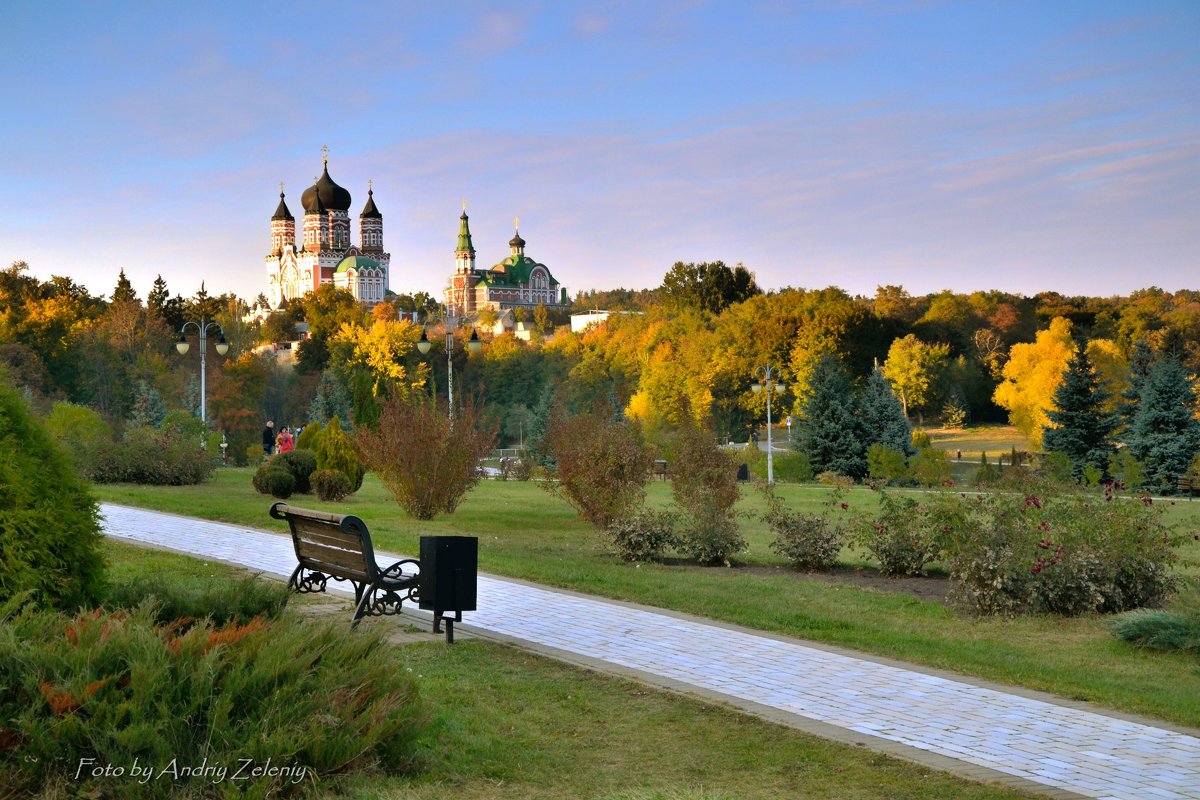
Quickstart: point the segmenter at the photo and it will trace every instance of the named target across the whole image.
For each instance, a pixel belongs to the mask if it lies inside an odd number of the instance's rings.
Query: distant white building
[[[612,314],[627,315],[642,315],[643,312],[625,311],[594,310],[592,311],[577,313],[571,315],[571,328],[572,332],[578,332],[583,331],[590,327],[604,323]]]

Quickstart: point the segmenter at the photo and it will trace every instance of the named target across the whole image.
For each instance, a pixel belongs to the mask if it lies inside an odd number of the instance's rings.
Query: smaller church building
[[[536,262],[525,254],[526,241],[519,235],[519,221],[515,222],[516,231],[510,243],[510,256],[489,268],[476,268],[476,253],[469,228],[469,222],[464,203],[455,255],[455,270],[445,291],[445,304],[450,317],[467,317],[488,309],[499,312],[524,308],[531,312],[539,305],[545,305],[549,309],[566,309],[569,305],[567,290],[557,282],[546,265]]]
[[[367,202],[359,215],[360,245],[351,245],[350,193],[330,178],[326,154],[323,172],[301,195],[303,214],[301,237],[297,242],[295,219],[288,208],[281,188],[279,205],[271,219],[271,251],[266,255],[267,287],[266,295],[272,310],[329,282],[349,292],[361,303],[372,306],[382,302],[389,293],[388,274],[390,255],[384,248],[382,216],[373,200],[373,188],[369,188]]]

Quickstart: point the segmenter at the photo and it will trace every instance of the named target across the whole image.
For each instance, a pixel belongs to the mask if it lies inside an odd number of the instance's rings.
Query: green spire
[[[466,211],[466,202],[464,199],[463,204],[463,211],[460,217],[460,227],[456,252],[468,252],[474,255],[475,251],[473,246],[469,229],[468,218]]]

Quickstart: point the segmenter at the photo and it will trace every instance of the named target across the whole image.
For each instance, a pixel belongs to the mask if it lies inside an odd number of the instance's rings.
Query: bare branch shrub
[[[687,425],[680,429],[672,480],[672,490],[675,501],[687,517],[680,547],[692,557],[704,564],[722,563],[729,566],[731,556],[746,549],[748,545],[739,532],[734,507],[740,497],[735,461],[718,446],[711,432],[693,425]]]
[[[480,480],[479,461],[490,453],[495,441],[495,426],[484,427],[477,404],[469,402],[455,409],[453,424],[449,421],[445,406],[427,397],[398,398],[394,397],[383,402],[376,427],[356,427],[355,442],[359,455],[368,468],[375,472],[403,509],[412,517],[423,520],[431,519],[439,513],[453,513],[463,497]]]
[[[550,490],[560,495],[579,511],[582,517],[604,531],[616,520],[626,518],[643,503],[653,459],[643,442],[639,428],[629,421],[608,419],[601,413],[588,413],[572,416],[555,412],[548,425],[546,440],[557,464],[558,484],[544,484]]]

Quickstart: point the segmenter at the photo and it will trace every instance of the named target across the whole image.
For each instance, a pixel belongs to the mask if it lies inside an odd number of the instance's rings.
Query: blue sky
[[[105,295],[122,267],[142,295],[160,272],[174,293],[230,290],[250,299],[263,289],[270,218],[283,180],[292,213],[301,213],[299,195],[321,169],[321,145],[330,146],[329,173],[352,193],[355,219],[372,178],[392,261],[391,289],[440,293],[452,268],[460,202],[466,197],[480,265],[504,258],[516,215],[530,256],[546,263],[568,289],[656,286],[675,260],[743,262],[765,288],[837,286],[870,295],[878,284],[901,284],[915,294],[946,289],[1112,295],[1143,287],[1200,288],[1200,2],[904,2],[306,3],[8,3],[0,33],[0,93],[7,107],[0,142],[7,161],[0,201],[0,261],[26,260],[35,275],[64,274]]]

